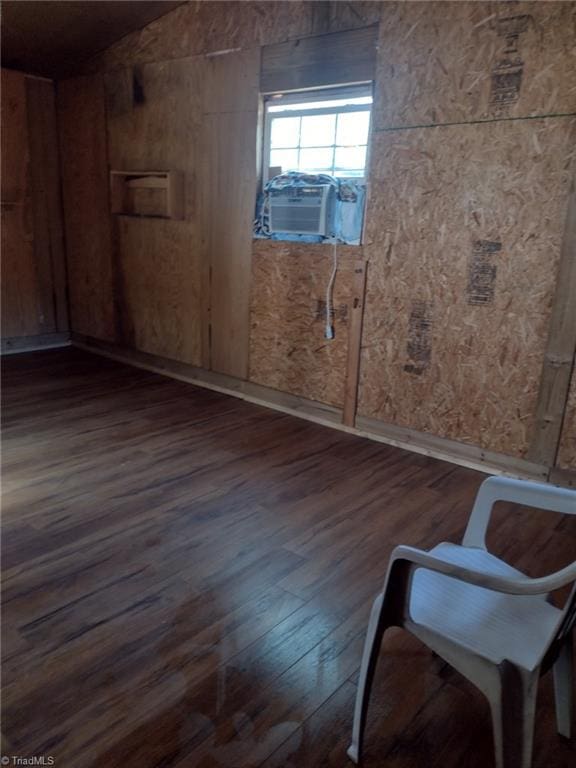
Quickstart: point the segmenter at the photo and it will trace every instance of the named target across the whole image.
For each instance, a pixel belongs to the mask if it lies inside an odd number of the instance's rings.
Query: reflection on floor
[[[225,767],[306,768],[350,765],[346,757],[358,669],[371,598],[382,582],[390,549],[399,542],[425,547],[461,536],[472,499],[483,476],[479,473],[371,442],[75,350],[58,350],[11,357],[4,362],[4,516],[3,728],[15,754],[54,756],[56,767]],[[367,737],[367,765],[400,768],[486,768],[493,763],[488,709],[479,693],[404,632],[391,631],[385,641],[385,653],[377,677]],[[491,536],[495,552],[533,573],[550,571],[573,558],[576,522],[505,507],[497,512]],[[573,748],[555,734],[550,679],[542,679],[533,768],[561,768],[574,760]]]

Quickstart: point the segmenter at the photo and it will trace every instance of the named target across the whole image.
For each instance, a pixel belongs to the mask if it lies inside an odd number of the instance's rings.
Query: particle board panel
[[[380,0],[352,0],[348,1],[342,0],[328,3],[328,27],[330,31],[335,31],[349,29],[366,26],[379,23],[384,5]]]
[[[516,456],[525,457],[534,427],[536,403],[561,246],[575,142],[576,118],[521,120],[378,133],[375,139],[365,255],[370,259],[370,278],[367,292],[359,406],[359,414]]]
[[[332,269],[332,247],[324,245],[308,245],[260,240],[255,240],[253,250],[250,353],[250,381],[307,398],[339,407],[343,406],[347,365],[350,302],[354,292],[354,268],[358,259],[362,257],[362,248],[341,245],[338,249],[339,268],[335,282],[333,296],[335,339],[329,340],[324,339],[326,290]]]
[[[75,331],[106,340],[113,340],[116,334],[114,303],[114,267],[109,206],[104,86],[102,76],[94,75],[59,81],[57,92],[58,118],[62,175],[71,328]]]
[[[30,151],[28,129],[26,78],[22,73],[2,69],[1,77],[2,119],[1,151],[2,159],[2,235],[2,336],[6,338],[35,335],[43,332],[42,310],[39,306],[38,284],[34,255],[34,228],[30,178]]]
[[[277,2],[255,2],[248,0],[238,2],[228,0],[213,2],[209,1],[186,3],[138,31],[128,35],[92,60],[88,66],[108,70],[134,64],[174,59],[216,52],[251,48],[262,45],[325,32],[328,16],[325,3],[300,0],[281,0]]]
[[[43,324],[47,331],[65,332],[69,330],[68,307],[66,288],[67,283],[64,238],[56,107],[54,82],[33,77],[26,80],[31,162],[32,199],[34,212],[34,240],[35,260],[39,283],[39,290],[42,304]]]
[[[377,129],[513,117],[522,117],[576,112],[576,2],[401,2],[383,4],[380,32],[374,124]]]
[[[568,395],[562,428],[556,465],[560,470],[572,470],[576,471],[576,367],[573,367],[570,386]]]
[[[146,170],[152,168],[181,172],[184,177],[184,215],[182,220],[167,220],[137,217],[113,216],[119,269],[118,294],[125,343],[135,343],[140,350],[195,364],[200,364],[202,319],[200,296],[202,289],[202,244],[200,240],[198,178],[202,154],[201,137],[203,80],[206,71],[202,59],[185,59],[129,68],[105,75],[109,160],[111,167],[128,171]]]

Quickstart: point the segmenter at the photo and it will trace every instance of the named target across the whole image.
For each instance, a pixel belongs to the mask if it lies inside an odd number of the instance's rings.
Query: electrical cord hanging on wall
[[[333,248],[333,266],[331,275],[328,284],[326,292],[326,313],[325,336],[326,339],[331,340],[335,338],[333,303],[333,289],[338,267],[337,243],[334,241]]]

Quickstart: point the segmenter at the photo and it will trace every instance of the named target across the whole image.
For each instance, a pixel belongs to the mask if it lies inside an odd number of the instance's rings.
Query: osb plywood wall
[[[186,172],[187,213],[185,222],[121,220],[115,223],[116,338],[136,347],[341,407],[348,349],[345,306],[351,294],[350,262],[361,254],[369,260],[367,298],[362,345],[359,414],[398,426],[456,440],[516,457],[525,457],[536,434],[534,425],[574,158],[576,109],[576,4],[565,2],[295,2],[189,2],[103,52],[85,67],[90,72],[106,72],[108,161],[113,166],[176,168]],[[251,212],[256,183],[257,96],[261,45],[366,26],[380,21],[365,245],[343,258],[335,289],[337,339],[327,343],[319,317],[329,273],[331,248],[251,241]],[[221,204],[224,218],[216,213],[215,201]]]
[[[98,80],[104,72],[106,100],[99,105],[98,130],[104,113],[105,130],[96,145],[105,149],[107,167],[116,170],[179,170],[186,179],[184,221],[168,221],[105,215],[99,209],[89,224],[111,244],[101,243],[99,260],[113,263],[112,275],[103,269],[99,296],[114,296],[114,339],[122,345],[243,378],[247,378],[250,327],[249,308],[252,248],[252,226],[257,170],[256,144],[261,45],[373,22],[380,10],[377,3],[342,4],[289,2],[203,2],[186,4],[123,40],[88,63],[83,70],[92,74],[63,84],[63,97],[83,86],[94,96]],[[78,331],[101,338],[110,339],[109,329],[96,327],[87,303],[81,318],[75,301]],[[74,135],[75,123],[64,103],[62,123],[73,149],[83,141]],[[80,175],[68,173],[69,194],[89,204],[89,196],[73,181]],[[73,281],[94,288],[93,271],[87,266]],[[105,206],[107,194],[98,178],[99,199]],[[97,162],[104,173],[101,152]],[[72,236],[79,230],[72,222]],[[77,270],[73,247],[72,264]]]
[[[4,339],[68,331],[68,321],[65,290],[64,256],[54,89],[52,82],[27,76],[23,73],[2,69],[2,335]]]
[[[356,259],[360,258],[359,248],[339,246],[336,256],[339,267],[334,285],[333,300],[333,317],[335,336],[333,340],[325,340],[326,312],[326,290],[333,268],[333,249],[322,245],[306,245],[261,241],[255,241],[253,254],[250,344],[250,381],[335,406],[343,406],[351,303],[353,292],[353,270]]]
[[[576,143],[576,112],[575,6],[567,3],[408,3],[387,8],[381,23],[375,121],[366,252],[370,265],[363,343],[359,414],[523,458],[531,441]]]
[[[272,2],[265,0],[198,0],[184,4],[140,30],[125,37],[88,63],[85,67],[92,70],[112,69],[137,63],[154,62],[225,51],[245,49],[328,32],[365,26],[378,21],[382,3],[374,1],[357,0],[332,3],[319,0],[276,0]]]
[[[370,269],[361,373],[360,414],[518,456],[524,455],[530,443],[566,208],[570,161],[576,146],[575,118],[496,122],[377,133],[374,140],[373,182],[368,229]]]

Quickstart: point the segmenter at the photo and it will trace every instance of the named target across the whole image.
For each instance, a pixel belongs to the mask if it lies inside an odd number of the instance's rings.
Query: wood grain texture
[[[443,539],[460,540],[482,474],[354,437],[72,349],[14,356],[4,362],[3,644],[3,734],[19,756],[53,755],[55,764],[139,768],[158,766],[344,768],[356,681],[371,598],[380,589],[390,551],[399,542],[429,548]],[[479,694],[407,634],[392,631],[385,639],[367,734],[367,768],[388,764],[400,768],[484,768],[493,759],[488,709]],[[490,544],[497,555],[534,576],[549,572],[573,558],[573,519],[551,521],[549,514],[505,505],[495,511]],[[554,730],[551,680],[544,678],[540,692],[534,768],[566,768],[574,752],[571,744],[558,739]]]
[[[561,452],[563,462],[570,455],[568,445],[576,436],[572,421],[571,402],[566,402],[569,397],[570,380],[576,354],[576,183],[573,178],[569,195],[567,212],[550,323],[547,347],[541,378],[534,433],[529,453],[531,458],[551,464],[555,463],[564,420],[565,435]],[[572,462],[576,461],[576,453],[572,451]]]
[[[258,88],[259,50],[255,48],[248,51],[208,59],[204,92],[202,142],[203,153],[200,192],[203,219],[202,230],[206,261],[209,269],[207,297],[209,305],[209,369],[240,378],[248,377],[250,293],[252,247],[252,225],[257,184],[256,138],[258,130]]]
[[[44,317],[43,325],[58,332],[69,331],[66,260],[64,244],[64,234],[57,121],[54,83],[36,78],[27,78],[26,87],[31,166],[32,201],[34,212],[34,240],[35,260],[39,283]]]
[[[428,125],[499,118],[522,117],[576,112],[576,4],[572,2],[524,2],[513,4],[502,2],[393,2],[383,4],[380,26],[379,50],[374,118],[376,128]]]
[[[335,280],[333,298],[335,338],[327,341],[324,336],[326,321],[326,291],[332,269],[332,247],[324,245],[304,245],[255,239],[253,249],[252,291],[251,297],[250,380],[263,385],[341,407],[344,401],[350,310],[351,302],[355,294],[353,284],[355,260],[361,255],[361,249],[353,246],[339,246],[339,269]]]
[[[430,128],[376,134],[373,153],[365,255],[371,260],[364,329],[359,413],[390,423],[469,443],[513,456],[525,456],[532,438],[540,376],[557,273],[575,143],[576,119],[564,118]]]
[[[544,481],[548,480],[549,468],[526,460],[496,453],[479,447],[389,424],[365,417],[357,417],[355,429],[343,425],[343,409],[269,387],[164,358],[137,351],[72,333],[72,344],[77,347],[109,358],[189,383],[241,398],[250,402],[321,424],[400,448],[483,472],[509,475],[520,478]]]
[[[2,241],[2,314],[1,321],[3,337],[31,336],[43,332],[48,324],[43,316],[35,261],[34,240],[34,214],[30,176],[30,148],[28,130],[26,79],[22,73],[2,69],[2,127],[1,144],[2,166],[2,229],[1,235]]]
[[[202,159],[201,138],[203,61],[184,60],[121,70],[106,76],[107,119],[109,162],[113,169],[128,171],[155,169],[180,172],[184,177],[184,208],[182,220],[171,220],[115,216],[114,221],[119,277],[118,300],[123,317],[124,341],[137,349],[199,365],[201,352],[201,252],[199,218],[199,167]]]
[[[109,204],[104,87],[102,77],[97,75],[60,81],[57,90],[58,121],[61,159],[71,326],[76,332],[89,334],[97,338],[113,340],[117,331],[114,300],[114,265]]]

